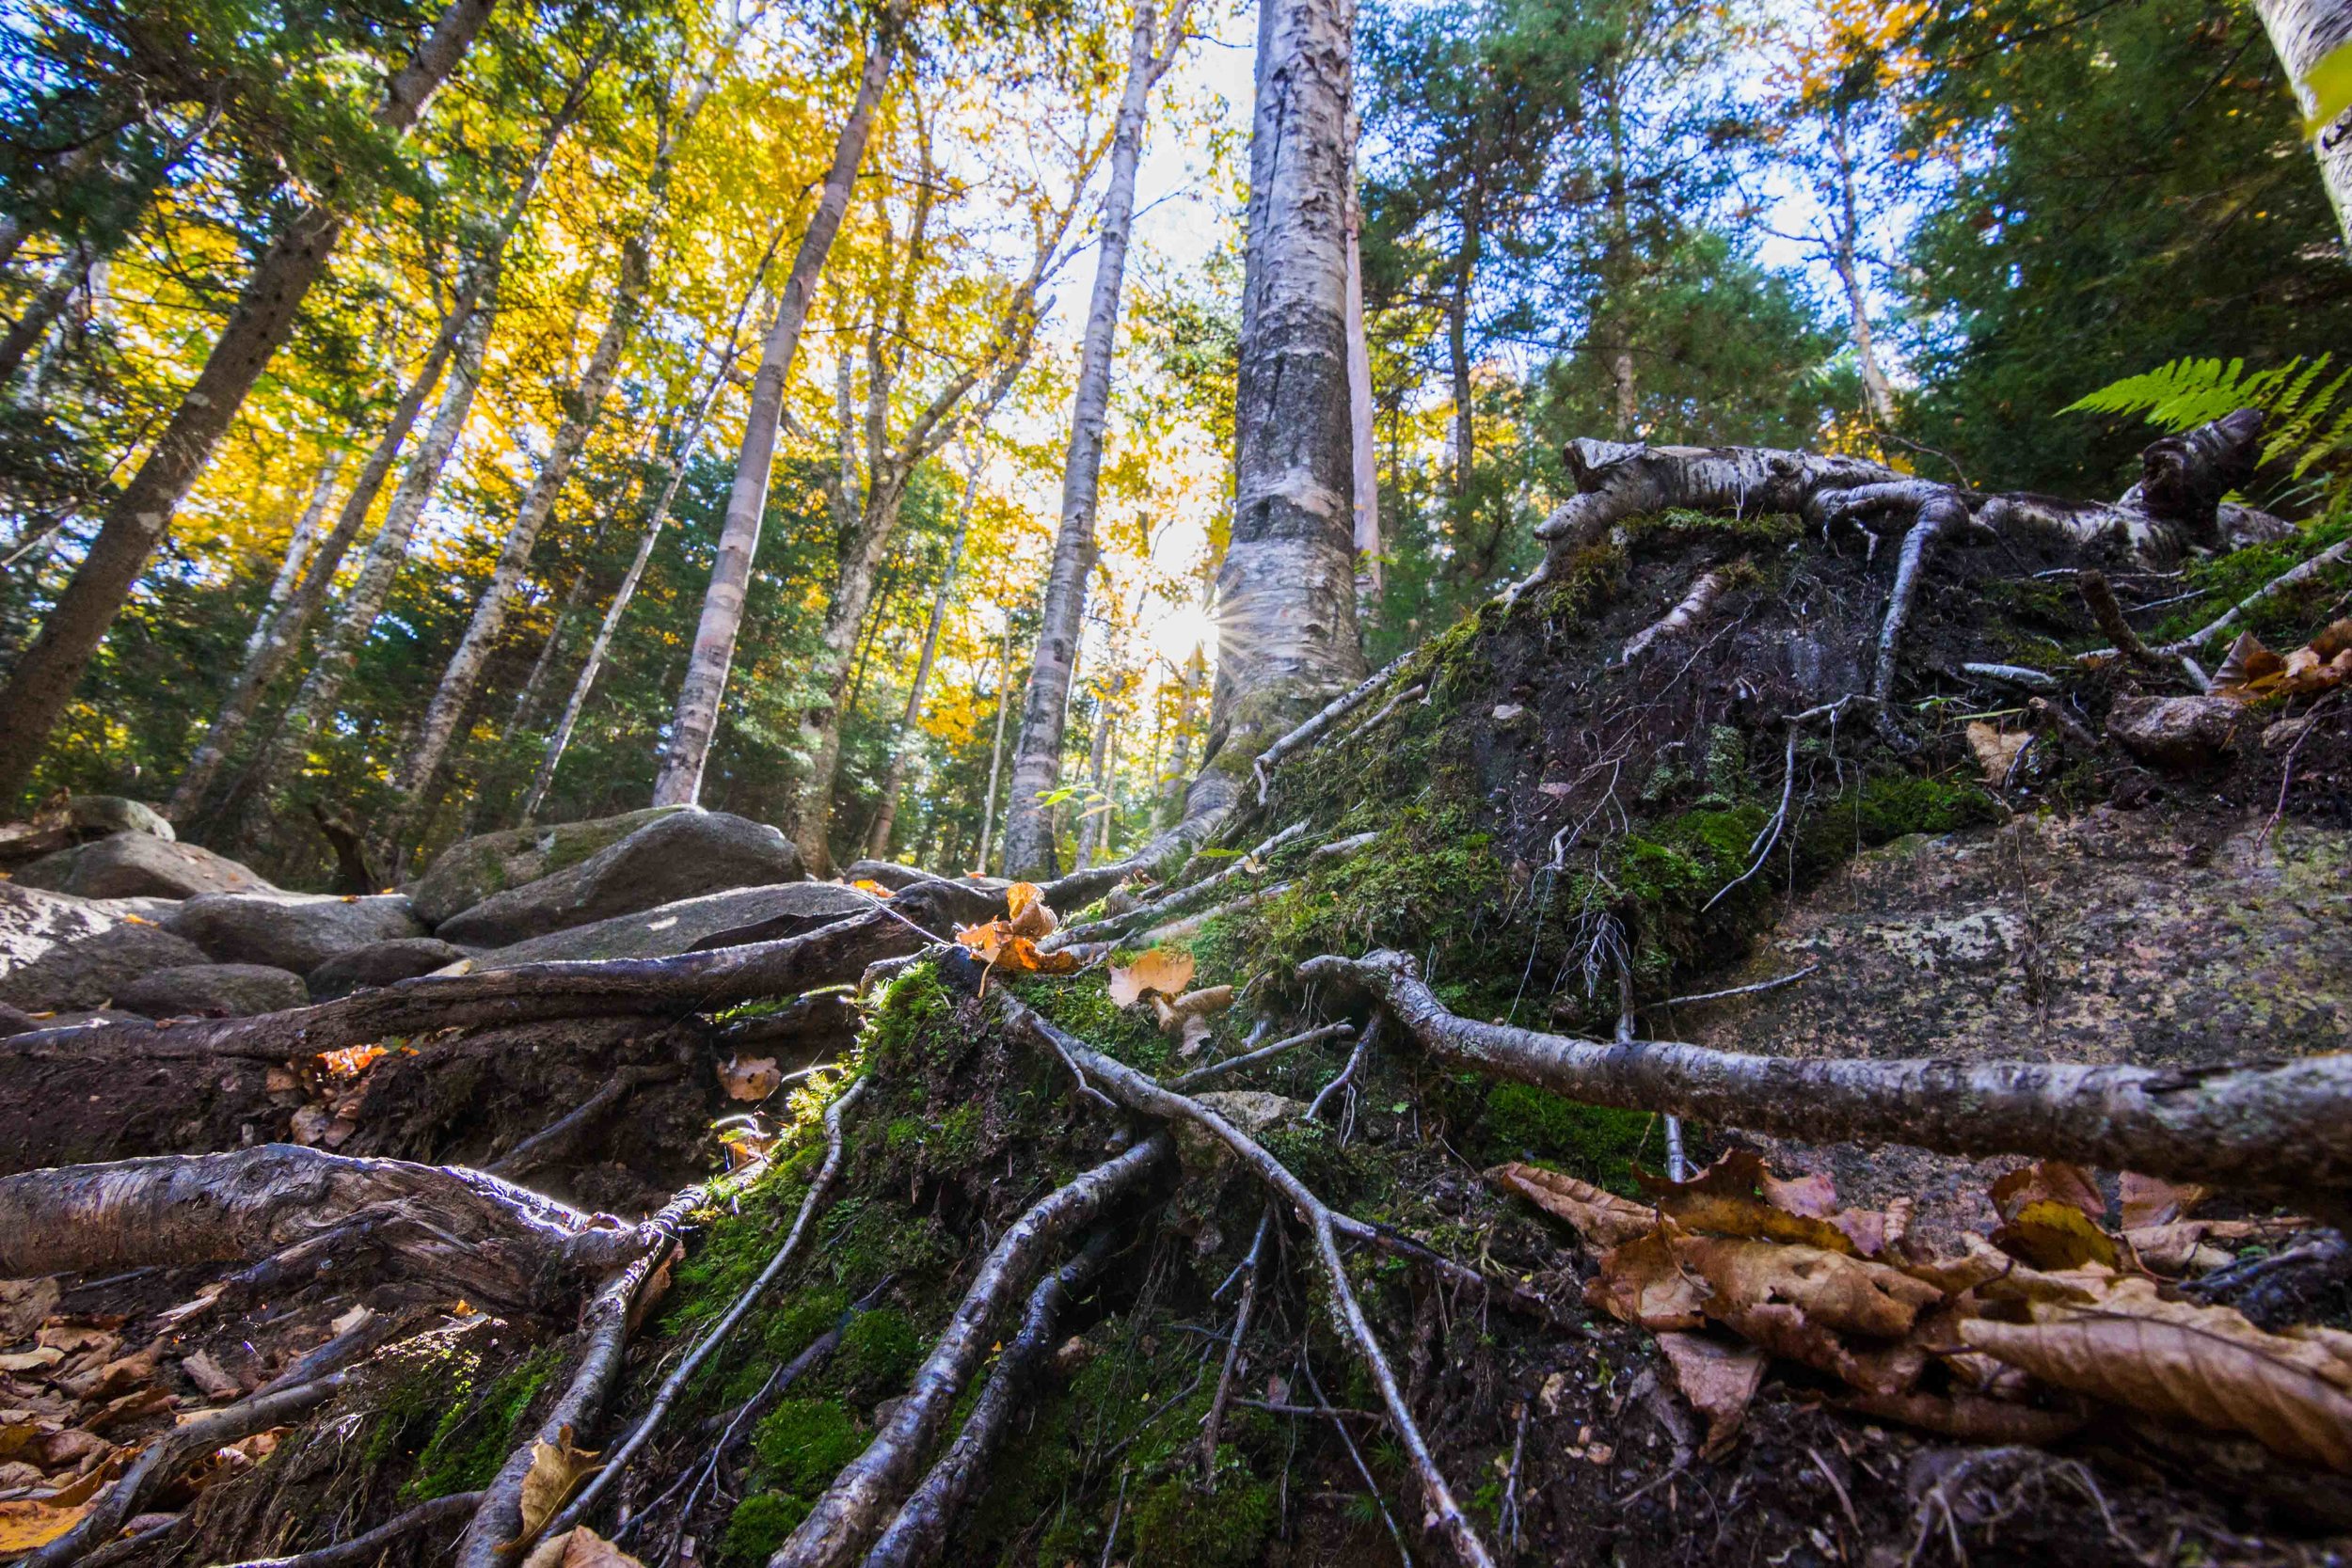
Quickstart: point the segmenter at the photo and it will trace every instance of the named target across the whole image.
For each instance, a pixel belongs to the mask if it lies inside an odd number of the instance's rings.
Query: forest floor
[[[804,1222],[806,1236],[580,1521],[646,1564],[859,1560],[891,1514],[841,1513],[837,1474],[926,1421],[893,1499],[958,1430],[993,1438],[934,1551],[952,1562],[1218,1564],[1445,1560],[1454,1552],[1377,1372],[1333,1314],[1313,1236],[1232,1139],[1181,1116],[1167,1153],[1131,1097],[1311,1030],[1321,1036],[1186,1088],[1358,1229],[1345,1275],[1464,1522],[1497,1561],[1769,1564],[2341,1562],[2352,1543],[2352,1360],[2245,1416],[2212,1366],[2189,1370],[2193,1420],[2118,1381],[2028,1373],[1974,1348],[1961,1306],[2015,1332],[2055,1301],[2129,1317],[2135,1278],[2180,1312],[2233,1307],[2262,1331],[2352,1329],[2340,1193],[2205,1192],[2128,1172],[1681,1124],[1694,1182],[1668,1180],[1668,1124],[1440,1060],[1359,982],[1299,967],[1325,955],[1406,954],[1448,1014],[1596,1041],[1630,1034],[1777,1058],[2087,1063],[2204,1079],[2227,1064],[2307,1059],[2352,1047],[2352,733],[2341,699],[2247,698],[2241,721],[2158,758],[2109,737],[2116,705],[2185,689],[2122,661],[2080,661],[2103,638],[2074,585],[2083,552],[2056,532],[1953,541],[1921,594],[1891,725],[1786,721],[1868,685],[1889,572],[1883,553],[1822,541],[1788,516],[1654,514],[1427,644],[1166,879],[980,937],[993,968],[906,934],[859,993],[648,1006],[606,1016],[407,1028],[311,1055],[225,1024],[137,1032],[96,1085],[48,1045],[0,1041],[0,1104],[161,1155],[256,1148],[337,1126],[336,1154],[484,1167],[627,1074],[628,1086],[516,1180],[580,1209],[642,1216],[719,1166],[637,1294],[609,1412],[570,1435],[605,1455]],[[219,1445],[80,1560],[184,1566],[312,1550],[402,1517],[411,1526],[349,1560],[437,1561],[501,1478],[584,1483],[547,1429],[599,1331],[579,1271],[491,1245],[433,1262],[384,1231],[156,1257],[1,1288],[0,1530],[55,1525],[188,1414],[333,1364],[350,1369],[315,1404]],[[2151,641],[2185,629],[2334,539],[2309,535],[2116,582]],[[1761,1270],[1791,1268],[1798,1241],[1888,1299],[1937,1278],[1916,1323],[1855,1326],[1789,1283],[1675,1295],[1728,1246]],[[1041,1198],[1120,1165],[972,1331],[966,1308]],[[2264,606],[2252,629],[2290,650],[2344,613],[2342,566]],[[1727,585],[1697,624],[1625,652],[1710,571]],[[1066,1259],[1064,1290],[1024,1349],[1019,1305],[1038,1269]],[[914,887],[888,902],[943,936],[952,900]],[[1641,1274],[1641,1248],[1687,1243],[1679,1273]],[[573,1240],[627,1227],[553,1213],[541,1222]],[[1136,913],[1215,876],[1215,896]]]

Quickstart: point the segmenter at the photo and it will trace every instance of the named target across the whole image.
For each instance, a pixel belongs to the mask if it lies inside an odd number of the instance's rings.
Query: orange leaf
[[[1146,992],[1156,992],[1171,997],[1181,994],[1195,974],[1196,962],[1191,953],[1157,945],[1125,967],[1112,965],[1107,972],[1107,992],[1114,1005],[1124,1008],[1140,1001]]]

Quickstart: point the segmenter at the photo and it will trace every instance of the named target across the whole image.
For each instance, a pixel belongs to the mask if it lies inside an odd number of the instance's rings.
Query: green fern
[[[2121,379],[2076,401],[2061,412],[2143,415],[2148,422],[2171,432],[2185,431],[2245,407],[2261,408],[2268,417],[2263,459],[2266,463],[2292,458],[2292,476],[2299,480],[2320,466],[2337,467],[2352,458],[2352,398],[2341,397],[2352,381],[2352,366],[2328,378],[2332,354],[2323,354],[2313,358],[2296,357],[2274,368],[2247,374],[2243,359],[2185,357],[2147,372]]]

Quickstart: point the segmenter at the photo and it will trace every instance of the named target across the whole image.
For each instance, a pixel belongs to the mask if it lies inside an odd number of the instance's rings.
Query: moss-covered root
[[[1359,959],[1326,955],[1300,965],[1301,980],[1332,982],[1376,996],[1432,1056],[1597,1104],[1664,1114],[1813,1142],[1896,1142],[1951,1155],[2020,1154],[2202,1182],[2315,1208],[2332,1219],[2344,1215],[2352,1185],[2352,1056],[2318,1056],[2278,1067],[2217,1069],[2186,1081],[2174,1069],[2028,1062],[1852,1061],[1757,1056],[1654,1040],[1634,1049],[1486,1022],[1454,1014],[1421,980],[1409,956],[1380,950]]]
[[[1002,1446],[1015,1416],[1056,1348],[1057,1325],[1071,1299],[1095,1276],[1115,1250],[1114,1233],[1100,1228],[1074,1259],[1046,1277],[1031,1291],[1020,1331],[1000,1357],[957,1439],[905,1503],[866,1559],[863,1568],[924,1568],[942,1554],[953,1519],[984,1481],[985,1468]]]
[[[855,1559],[879,1529],[886,1511],[899,1502],[991,1343],[993,1329],[1018,1294],[1036,1278],[1050,1249],[1066,1234],[1092,1224],[1111,1204],[1174,1165],[1174,1143],[1162,1132],[1089,1170],[1041,1199],[1010,1226],[988,1256],[902,1399],[866,1450],[845,1466],[782,1548],[770,1560],[770,1568],[839,1568]]]

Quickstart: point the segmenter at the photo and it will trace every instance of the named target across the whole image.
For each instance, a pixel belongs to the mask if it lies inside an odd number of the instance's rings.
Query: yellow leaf
[[[532,1441],[531,1465],[523,1480],[520,1501],[522,1529],[516,1542],[505,1544],[508,1550],[535,1537],[595,1469],[596,1452],[575,1449],[571,1426],[561,1427],[556,1444],[539,1438]]]
[[[1108,995],[1116,1006],[1126,1007],[1136,1004],[1148,990],[1173,997],[1182,993],[1194,975],[1196,965],[1192,955],[1182,950],[1156,945],[1127,967],[1111,966],[1107,973]]]
[[[0,1502],[0,1554],[26,1552],[40,1547],[72,1528],[87,1511],[88,1503],[60,1508],[46,1501]]]
[[[890,890],[870,879],[859,879],[850,884],[855,889],[866,893],[879,899],[887,899],[891,896]]]
[[[2113,1269],[2121,1265],[2122,1256],[2116,1242],[2073,1204],[2050,1198],[2025,1204],[2009,1223],[1994,1233],[1994,1244],[2040,1269],[2062,1270],[2095,1264]]]

